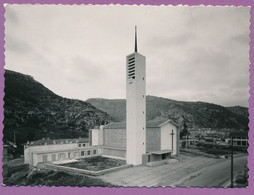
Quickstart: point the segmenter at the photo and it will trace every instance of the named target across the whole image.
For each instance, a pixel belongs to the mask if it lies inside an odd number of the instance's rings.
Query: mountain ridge
[[[4,129],[3,131],[4,135],[3,142],[9,141],[14,142],[14,131],[16,135],[16,141],[18,145],[22,145],[27,141],[32,141],[47,137],[52,139],[67,138],[88,137],[88,130],[98,124],[103,124],[115,120],[106,113],[96,108],[92,105],[84,101],[73,99],[64,98],[56,94],[37,81],[31,76],[16,72],[15,71],[5,70],[5,75],[4,118]]]
[[[67,138],[88,137],[88,130],[99,124],[103,124],[115,121],[124,121],[126,116],[126,101],[122,99],[91,98],[86,101],[61,97],[50,90],[42,84],[35,80],[32,76],[9,70],[5,70],[4,120],[3,142],[14,142],[14,133],[15,135],[17,144],[20,146],[27,142],[45,138],[57,139],[62,138]],[[180,101],[154,96],[147,96],[147,120],[151,120],[161,118],[169,118],[174,120],[180,124],[186,123],[189,128],[215,128],[219,129],[223,128],[248,130],[248,109],[243,107],[236,106],[232,107],[225,107],[214,104],[202,102],[194,102]],[[23,151],[23,147],[18,148]]]
[[[158,118],[168,118],[175,119],[178,123],[182,124],[184,122],[188,123],[188,128],[222,128],[243,129],[248,130],[248,108],[244,107],[236,106],[230,107],[226,107],[219,105],[198,101],[194,102],[194,101],[189,102],[187,101],[179,101],[150,95],[146,97],[147,113],[147,120],[152,120]],[[113,117],[118,121],[125,121],[126,103],[126,99],[121,99],[113,100],[115,99],[95,98],[89,98],[91,99],[85,100],[101,110],[106,112]]]

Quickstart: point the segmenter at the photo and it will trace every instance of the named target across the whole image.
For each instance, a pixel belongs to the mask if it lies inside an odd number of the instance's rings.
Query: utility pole
[[[172,133],[169,134],[172,136],[172,153],[173,151],[173,137],[175,133],[173,131],[172,129]]]
[[[231,138],[231,188],[233,188],[233,135]]]
[[[14,146],[16,146],[16,133],[14,129]]]
[[[186,150],[188,147],[188,135],[187,133],[185,137],[186,143]]]

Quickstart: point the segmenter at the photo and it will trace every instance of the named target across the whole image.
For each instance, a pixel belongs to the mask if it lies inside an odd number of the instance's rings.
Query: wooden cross
[[[173,138],[175,133],[173,131],[172,129],[172,133],[169,134],[172,136],[172,153],[173,151]]]

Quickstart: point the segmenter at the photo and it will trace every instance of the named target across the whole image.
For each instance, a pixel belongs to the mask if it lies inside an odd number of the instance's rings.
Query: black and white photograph
[[[250,43],[250,7],[222,6],[180,6],[120,5],[75,5],[5,4],[5,66],[3,150],[3,186],[69,186],[88,187],[92,186],[111,187],[177,187],[228,188],[248,188],[248,162],[249,102],[250,62],[249,57]]]

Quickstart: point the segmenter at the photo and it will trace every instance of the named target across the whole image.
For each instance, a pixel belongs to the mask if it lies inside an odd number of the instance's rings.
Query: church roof
[[[104,126],[103,128],[106,129],[126,129],[126,122],[112,122],[114,123],[110,123]]]
[[[149,127],[160,127],[165,124],[169,122],[173,124],[178,127],[179,125],[177,123],[170,119],[160,119],[158,120],[153,120],[147,121],[146,126]]]
[[[146,127],[149,128],[160,127],[169,122],[178,127],[179,125],[177,123],[170,119],[160,119],[158,120],[151,120],[146,122]],[[104,129],[126,129],[126,122],[113,122],[115,123],[110,123],[104,126]]]

